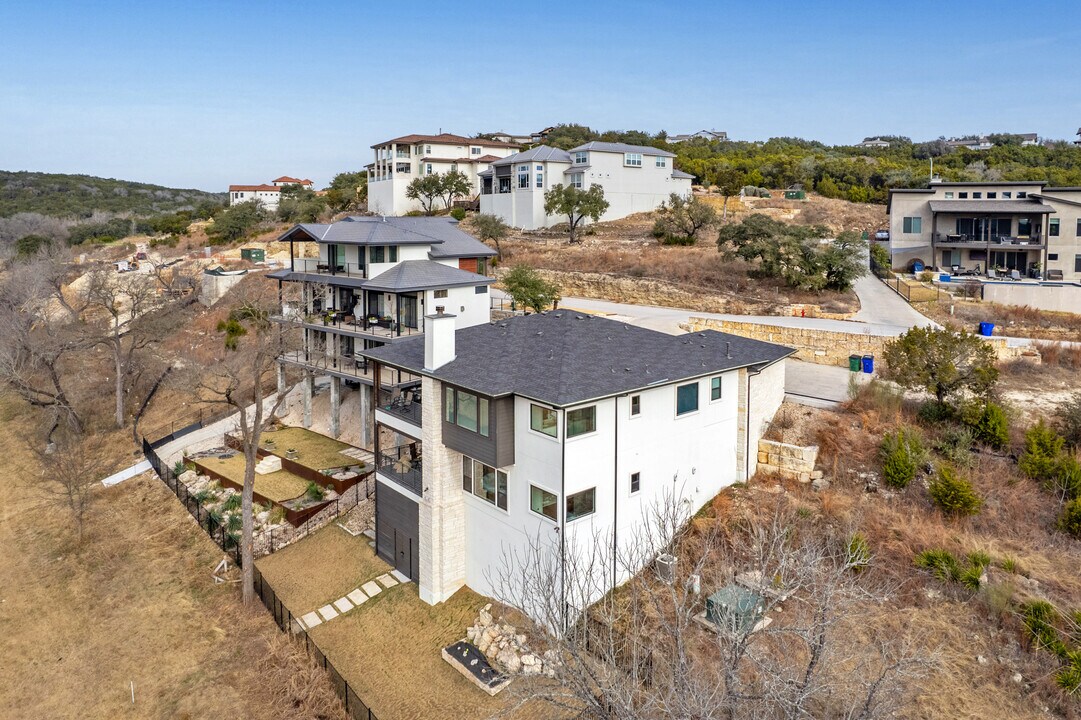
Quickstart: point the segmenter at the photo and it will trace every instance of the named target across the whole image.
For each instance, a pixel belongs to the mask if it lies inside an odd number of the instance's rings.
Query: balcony
[[[384,412],[395,417],[400,418],[413,425],[421,427],[422,421],[421,388],[417,387],[408,389],[403,389],[401,393],[389,401],[380,404],[380,409]]]
[[[366,277],[365,266],[360,264],[340,262],[333,264],[318,258],[293,258],[293,271],[333,276],[342,276],[362,279]]]
[[[349,379],[356,379],[372,385],[375,379],[372,367],[365,358],[345,355],[330,355],[320,352],[293,351],[284,353],[279,358],[284,362],[296,365],[313,371],[319,374],[330,374]],[[401,372],[385,367],[381,369],[380,382],[383,387],[392,387],[402,383]]]
[[[420,456],[419,443],[400,446],[387,451],[381,452],[376,456],[376,472],[380,475],[411,491],[418,496],[422,496],[423,488],[422,460]]]
[[[963,234],[941,233],[934,233],[933,238],[935,244],[940,247],[956,247],[961,248],[970,247],[981,248],[989,246],[994,249],[1040,249],[1044,247],[1043,239],[1038,235],[1027,237],[1017,237],[996,235],[980,238]]]
[[[423,327],[415,328],[403,325],[392,318],[381,318],[373,316],[358,318],[348,312],[331,310],[325,313],[302,315],[296,312],[271,316],[271,321],[291,324],[315,329],[331,330],[346,334],[378,340],[385,342],[403,338],[419,336],[423,334]]]

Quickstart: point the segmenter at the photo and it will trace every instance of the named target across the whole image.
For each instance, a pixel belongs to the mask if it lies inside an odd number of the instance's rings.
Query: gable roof
[[[496,160],[490,164],[497,166],[512,165],[519,162],[544,162],[548,161],[570,163],[571,159],[570,153],[559,148],[543,145]]]
[[[521,147],[517,144],[477,138],[470,138],[449,133],[442,133],[437,135],[410,134],[385,141],[370,146],[374,148],[393,143],[399,144],[430,143],[461,145],[473,145],[485,147],[516,148]]]
[[[279,237],[278,241],[301,240],[348,245],[431,245],[430,256],[435,257],[489,257],[496,254],[489,247],[459,229],[456,221],[448,217],[385,217],[351,216],[332,224],[307,223],[295,225]]]
[[[256,192],[260,191],[267,192],[279,192],[280,194],[281,188],[280,187],[268,184],[263,184],[259,185],[229,185],[229,192],[245,191],[252,192]]]
[[[424,338],[417,338],[363,351],[366,357],[422,375],[426,375],[492,397],[516,394],[561,407],[663,384],[668,384],[744,367],[769,365],[796,352],[791,348],[714,331],[675,336],[569,310],[560,310],[518,317],[459,330],[455,334],[456,359],[433,371],[424,371]]]
[[[392,268],[367,281],[362,285],[365,289],[389,292],[404,292],[465,286],[490,285],[495,281],[486,276],[452,267],[429,260],[411,260],[400,262]]]
[[[571,149],[570,152],[583,151],[591,151],[621,153],[639,153],[645,155],[671,157],[675,157],[674,153],[649,146],[631,145],[623,143],[616,143],[592,141]]]
[[[310,179],[300,179],[288,176],[283,176],[271,181],[275,183],[281,182],[291,184],[313,184]]]
[[[673,169],[671,177],[675,178],[686,179],[693,179],[694,175],[677,169]]]

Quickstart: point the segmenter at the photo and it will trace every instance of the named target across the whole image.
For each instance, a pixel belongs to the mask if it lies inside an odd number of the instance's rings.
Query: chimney
[[[433,371],[454,360],[456,356],[455,345],[455,315],[444,313],[445,306],[437,306],[435,314],[425,316],[425,326],[424,341],[425,345],[424,370]]]

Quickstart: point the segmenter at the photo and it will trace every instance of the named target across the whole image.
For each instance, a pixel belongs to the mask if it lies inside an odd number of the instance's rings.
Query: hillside
[[[194,189],[175,189],[151,184],[83,175],[59,174],[0,170],[0,217],[9,217],[17,213],[37,213],[48,216],[68,218],[90,218],[95,212],[113,214],[128,213],[141,216],[152,215],[195,207],[202,203],[222,204],[226,198],[226,193],[212,193]]]

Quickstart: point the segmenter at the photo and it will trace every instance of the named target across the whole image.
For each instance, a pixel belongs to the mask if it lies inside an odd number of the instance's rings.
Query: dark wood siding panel
[[[489,437],[484,437],[480,433],[467,430],[446,421],[446,385],[442,385],[440,395],[440,410],[442,422],[443,445],[489,465],[496,466],[496,436],[498,428],[495,428],[493,402],[489,401]]]
[[[459,269],[475,273],[478,273],[478,267],[477,258],[459,258]]]
[[[419,581],[419,507],[416,501],[411,500],[400,493],[387,487],[381,482],[376,483],[376,549],[378,556],[408,575],[415,581]],[[403,563],[398,551],[404,549],[409,555],[408,567]]]
[[[505,397],[494,400],[494,410],[493,435],[496,439],[496,466],[501,468],[510,466],[515,463],[514,430],[514,397]]]

